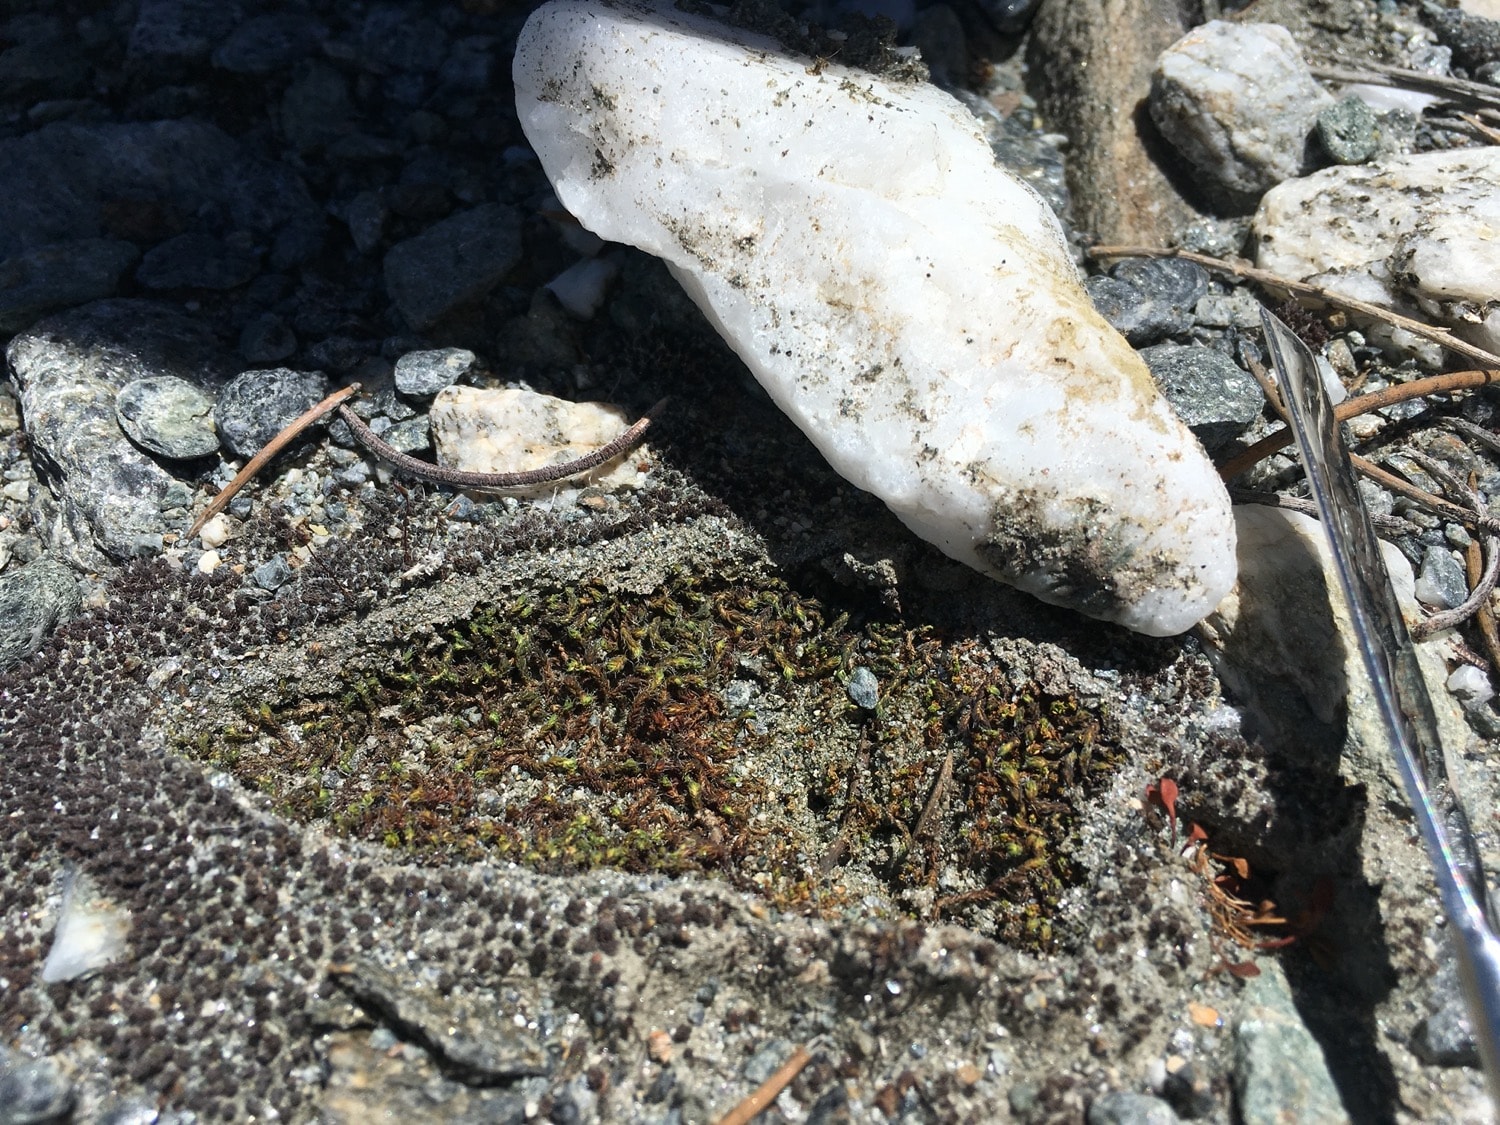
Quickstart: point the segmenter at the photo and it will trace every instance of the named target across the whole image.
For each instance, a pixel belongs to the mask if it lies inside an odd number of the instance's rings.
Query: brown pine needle
[[[1393,312],[1386,308],[1346,296],[1324,286],[1293,280],[1237,261],[1225,260],[1185,250],[1136,246],[1095,246],[1088,251],[1090,257],[1098,259],[1128,257],[1159,258],[1179,258],[1196,263],[1206,268],[1246,279],[1263,286],[1311,297],[1358,314],[1389,323],[1429,340],[1486,368],[1500,368],[1500,356],[1463,341],[1447,329],[1432,326]]]
[[[786,1062],[759,1087],[720,1119],[717,1125],[746,1125],[772,1104],[781,1093],[811,1060],[812,1056],[806,1046],[798,1046]]]
[[[1341,422],[1400,402],[1435,394],[1445,394],[1500,382],[1500,369],[1449,372],[1387,387],[1379,391],[1349,399],[1335,407],[1335,419]],[[1229,481],[1293,442],[1293,433],[1288,427],[1264,437],[1222,464],[1218,469],[1223,480]]]
[[[1479,603],[1475,617],[1491,669],[1500,670],[1500,634],[1491,600],[1488,596]],[[1465,554],[1466,573],[1471,589],[1478,587],[1485,569],[1483,552],[1477,540],[1471,539]]]
[[[249,460],[239,473],[213,498],[187,532],[185,539],[190,542],[200,531],[207,521],[224,509],[238,492],[273,458],[309,426],[344,402],[360,390],[360,384],[355,383],[334,392],[291,422],[279,432]]]

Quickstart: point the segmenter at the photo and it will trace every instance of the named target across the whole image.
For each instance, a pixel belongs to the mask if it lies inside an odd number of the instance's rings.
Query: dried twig
[[[1491,600],[1487,598],[1481,601],[1476,611],[1475,618],[1491,668],[1500,671],[1500,634]],[[1465,553],[1466,575],[1471,589],[1477,588],[1485,571],[1484,556],[1478,541],[1471,539]],[[1500,554],[1491,545],[1489,557],[1492,563]]]
[[[639,442],[667,399],[662,399],[622,434],[593,452],[577,459],[532,470],[504,473],[481,473],[452,469],[411,457],[386,443],[346,406],[339,406],[340,417],[347,423],[359,442],[378,456],[403,472],[426,481],[464,488],[487,489],[510,489],[551,482],[587,472],[623,454]]]
[[[1487,537],[1485,548],[1487,560],[1479,581],[1462,604],[1451,609],[1433,614],[1410,628],[1414,640],[1421,640],[1445,629],[1456,627],[1476,615],[1482,606],[1486,607],[1500,577],[1500,537],[1492,536]]]
[[[1230,489],[1231,499],[1236,503],[1246,503],[1280,508],[1315,517],[1319,515],[1316,503],[1308,498],[1290,496],[1278,493],[1244,489]],[[1377,530],[1389,536],[1417,534],[1422,530],[1419,526],[1398,516],[1372,512],[1371,517]]]
[[[198,534],[207,521],[224,509],[238,492],[273,458],[314,422],[342,404],[360,390],[360,384],[355,383],[334,392],[295,419],[280,431],[256,453],[226,486],[213,498],[187,532],[185,538],[188,542]]]
[[[1438,95],[1448,100],[1500,107],[1500,89],[1487,84],[1382,64],[1370,63],[1360,68],[1314,66],[1309,68],[1313,75],[1323,81],[1351,84],[1361,84],[1414,89]]]
[[[773,1103],[780,1094],[806,1066],[813,1057],[807,1046],[798,1046],[787,1060],[759,1087],[720,1119],[717,1125],[746,1125]]]
[[[1447,329],[1432,326],[1393,312],[1389,309],[1353,298],[1323,286],[1290,279],[1240,262],[1221,259],[1185,250],[1134,246],[1095,246],[1088,251],[1090,257],[1098,259],[1128,257],[1163,258],[1179,258],[1268,287],[1315,298],[1335,306],[1392,324],[1468,358],[1487,368],[1500,368],[1500,356],[1463,341]]]
[[[1390,386],[1379,391],[1349,399],[1335,407],[1335,417],[1339,422],[1401,402],[1436,394],[1445,394],[1500,382],[1500,369],[1451,372]],[[1288,427],[1265,436],[1219,466],[1221,478],[1229,481],[1293,442],[1293,433]],[[1448,423],[1458,430],[1457,420],[1449,419]],[[1471,433],[1466,429],[1460,432]]]

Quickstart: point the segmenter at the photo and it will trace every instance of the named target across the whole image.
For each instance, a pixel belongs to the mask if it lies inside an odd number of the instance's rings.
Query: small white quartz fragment
[[[1500,350],[1500,148],[1486,147],[1424,153],[1385,159],[1371,164],[1331,168],[1281,185],[1266,194],[1254,219],[1258,266],[1283,276],[1325,286],[1337,292],[1417,317],[1440,319],[1469,341],[1491,350]]]
[[[785,55],[775,43],[674,9],[624,0],[556,0],[532,14],[520,36],[514,66],[519,118],[561,201],[590,231],[659,255],[771,395],[844,477],[881,498],[914,531],[953,557],[1042,598],[1155,635],[1179,633],[1211,610],[1235,579],[1234,538],[1227,494],[1201,448],[1158,393],[1143,362],[1095,312],[1080,285],[1056,221],[1038,195],[996,165],[975,121],[959,103],[930,85],[888,82],[864,72]]]
[[[461,470],[486,473],[505,473],[532,470],[588,455],[621,435],[631,424],[622,409],[599,403],[577,403],[530,391],[449,386],[436,395],[430,413],[431,432],[439,464]],[[572,497],[586,485],[612,490],[640,486],[642,453],[639,447],[579,477],[506,491],[513,496]]]
[[[114,961],[124,950],[130,927],[130,915],[125,911],[99,896],[91,880],[81,875],[69,875],[64,883],[60,907],[51,947],[42,967],[41,978],[46,984],[73,980],[95,971]]]

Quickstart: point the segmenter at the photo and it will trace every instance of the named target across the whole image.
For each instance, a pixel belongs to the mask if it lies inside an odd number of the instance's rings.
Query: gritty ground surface
[[[189,543],[99,576],[90,608],[0,681],[0,1043],[55,1060],[77,1089],[79,1121],[122,1107],[163,1107],[185,1120],[716,1120],[808,1042],[814,1058],[775,1103],[772,1121],[1075,1121],[1106,1091],[1161,1092],[1187,1117],[1228,1123],[1262,1104],[1306,1104],[1319,1047],[1352,1120],[1484,1120],[1483,1083],[1474,1068],[1426,1065],[1415,1052],[1442,946],[1430,880],[1380,753],[1351,734],[1342,711],[1288,739],[1255,738],[1194,637],[1153,641],[1036,604],[945,560],[835,476],[755,388],[657,265],[630,253],[608,310],[582,323],[532,294],[570,258],[557,231],[536,218],[523,263],[495,299],[431,330],[432,343],[473,345],[495,373],[522,371],[536,388],[642,408],[669,392],[645,489],[554,509],[399,488],[385,477],[337,489],[348,515],[329,534],[308,487],[354,459],[321,434],[279,462],[205,576]],[[125,956],[86,979],[44,986],[39,979],[70,872],[132,917]],[[36,550],[57,512],[39,480],[27,502],[6,500],[19,555]],[[1274,955],[1236,944],[1237,913],[1216,886],[1289,920],[1253,935],[1296,939]],[[31,479],[24,434],[1,396],[7,468]],[[249,577],[273,555],[296,559],[292,579],[271,595]],[[1177,782],[1176,827],[1142,796],[1162,776]],[[508,169],[510,197],[536,204],[546,189],[526,166]],[[1488,747],[1466,736],[1475,795],[1489,795]],[[872,672],[881,697],[874,712],[850,700],[857,668]],[[1216,860],[1182,854],[1189,821],[1203,825]],[[193,478],[195,510],[213,489]]]

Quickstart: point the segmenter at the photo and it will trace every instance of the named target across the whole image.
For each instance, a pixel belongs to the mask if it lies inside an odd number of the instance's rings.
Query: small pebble
[[[191,459],[211,455],[219,449],[219,438],[214,427],[214,401],[194,384],[174,376],[163,375],[134,379],[119,390],[115,403],[116,416],[121,428],[132,442],[148,452],[172,459]]]
[[[846,685],[846,691],[851,701],[864,710],[874,710],[878,702],[878,681],[873,672],[867,667],[859,666],[854,668]]]
[[[76,575],[64,564],[44,557],[18,569],[10,570],[0,576],[0,670],[33,653],[57,625],[77,613],[81,603]]]
[[[205,551],[199,558],[195,568],[204,575],[212,574],[223,563],[219,551],[210,549]]]
[[[229,539],[232,529],[230,522],[222,512],[208,519],[199,532],[199,538],[204,548],[215,549],[222,546]]]
[[[329,380],[320,372],[301,372],[283,368],[246,371],[233,380],[219,396],[214,411],[221,439],[236,456],[252,457],[284,427],[327,395]]]
[[[1430,546],[1424,551],[1420,572],[1415,585],[1415,594],[1418,600],[1428,606],[1438,610],[1450,609],[1462,604],[1468,595],[1468,587],[1463,568],[1454,553],[1446,547]]]
[[[71,1085],[50,1059],[32,1059],[0,1047],[0,1125],[39,1125],[43,1123],[62,1121],[71,1114],[76,1096]]]
[[[461,347],[409,352],[396,361],[394,372],[396,389],[403,394],[421,397],[432,396],[468,375],[476,363],[475,353]]]
[[[1161,390],[1178,414],[1211,453],[1246,431],[1260,416],[1264,406],[1263,392],[1252,376],[1226,355],[1210,348],[1164,343],[1145,349],[1141,353]]]
[[[255,568],[252,576],[257,586],[269,591],[278,589],[292,577],[292,570],[285,557],[278,555]]]
[[[1090,1104],[1086,1117],[1087,1125],[1177,1125],[1180,1119],[1170,1105],[1160,1099],[1142,1094],[1116,1091],[1104,1094]]]
[[[1465,663],[1454,671],[1446,681],[1447,688],[1460,702],[1467,712],[1484,707],[1495,695],[1495,690],[1488,676],[1479,668]]]
[[[1318,137],[1329,157],[1339,164],[1361,164],[1370,160],[1379,152],[1380,140],[1377,117],[1367,104],[1356,96],[1351,95],[1320,111],[1317,120]]]
[[[249,322],[242,331],[239,340],[239,352],[247,362],[259,364],[278,362],[294,354],[297,348],[297,336],[283,318],[273,313],[265,313]]]

